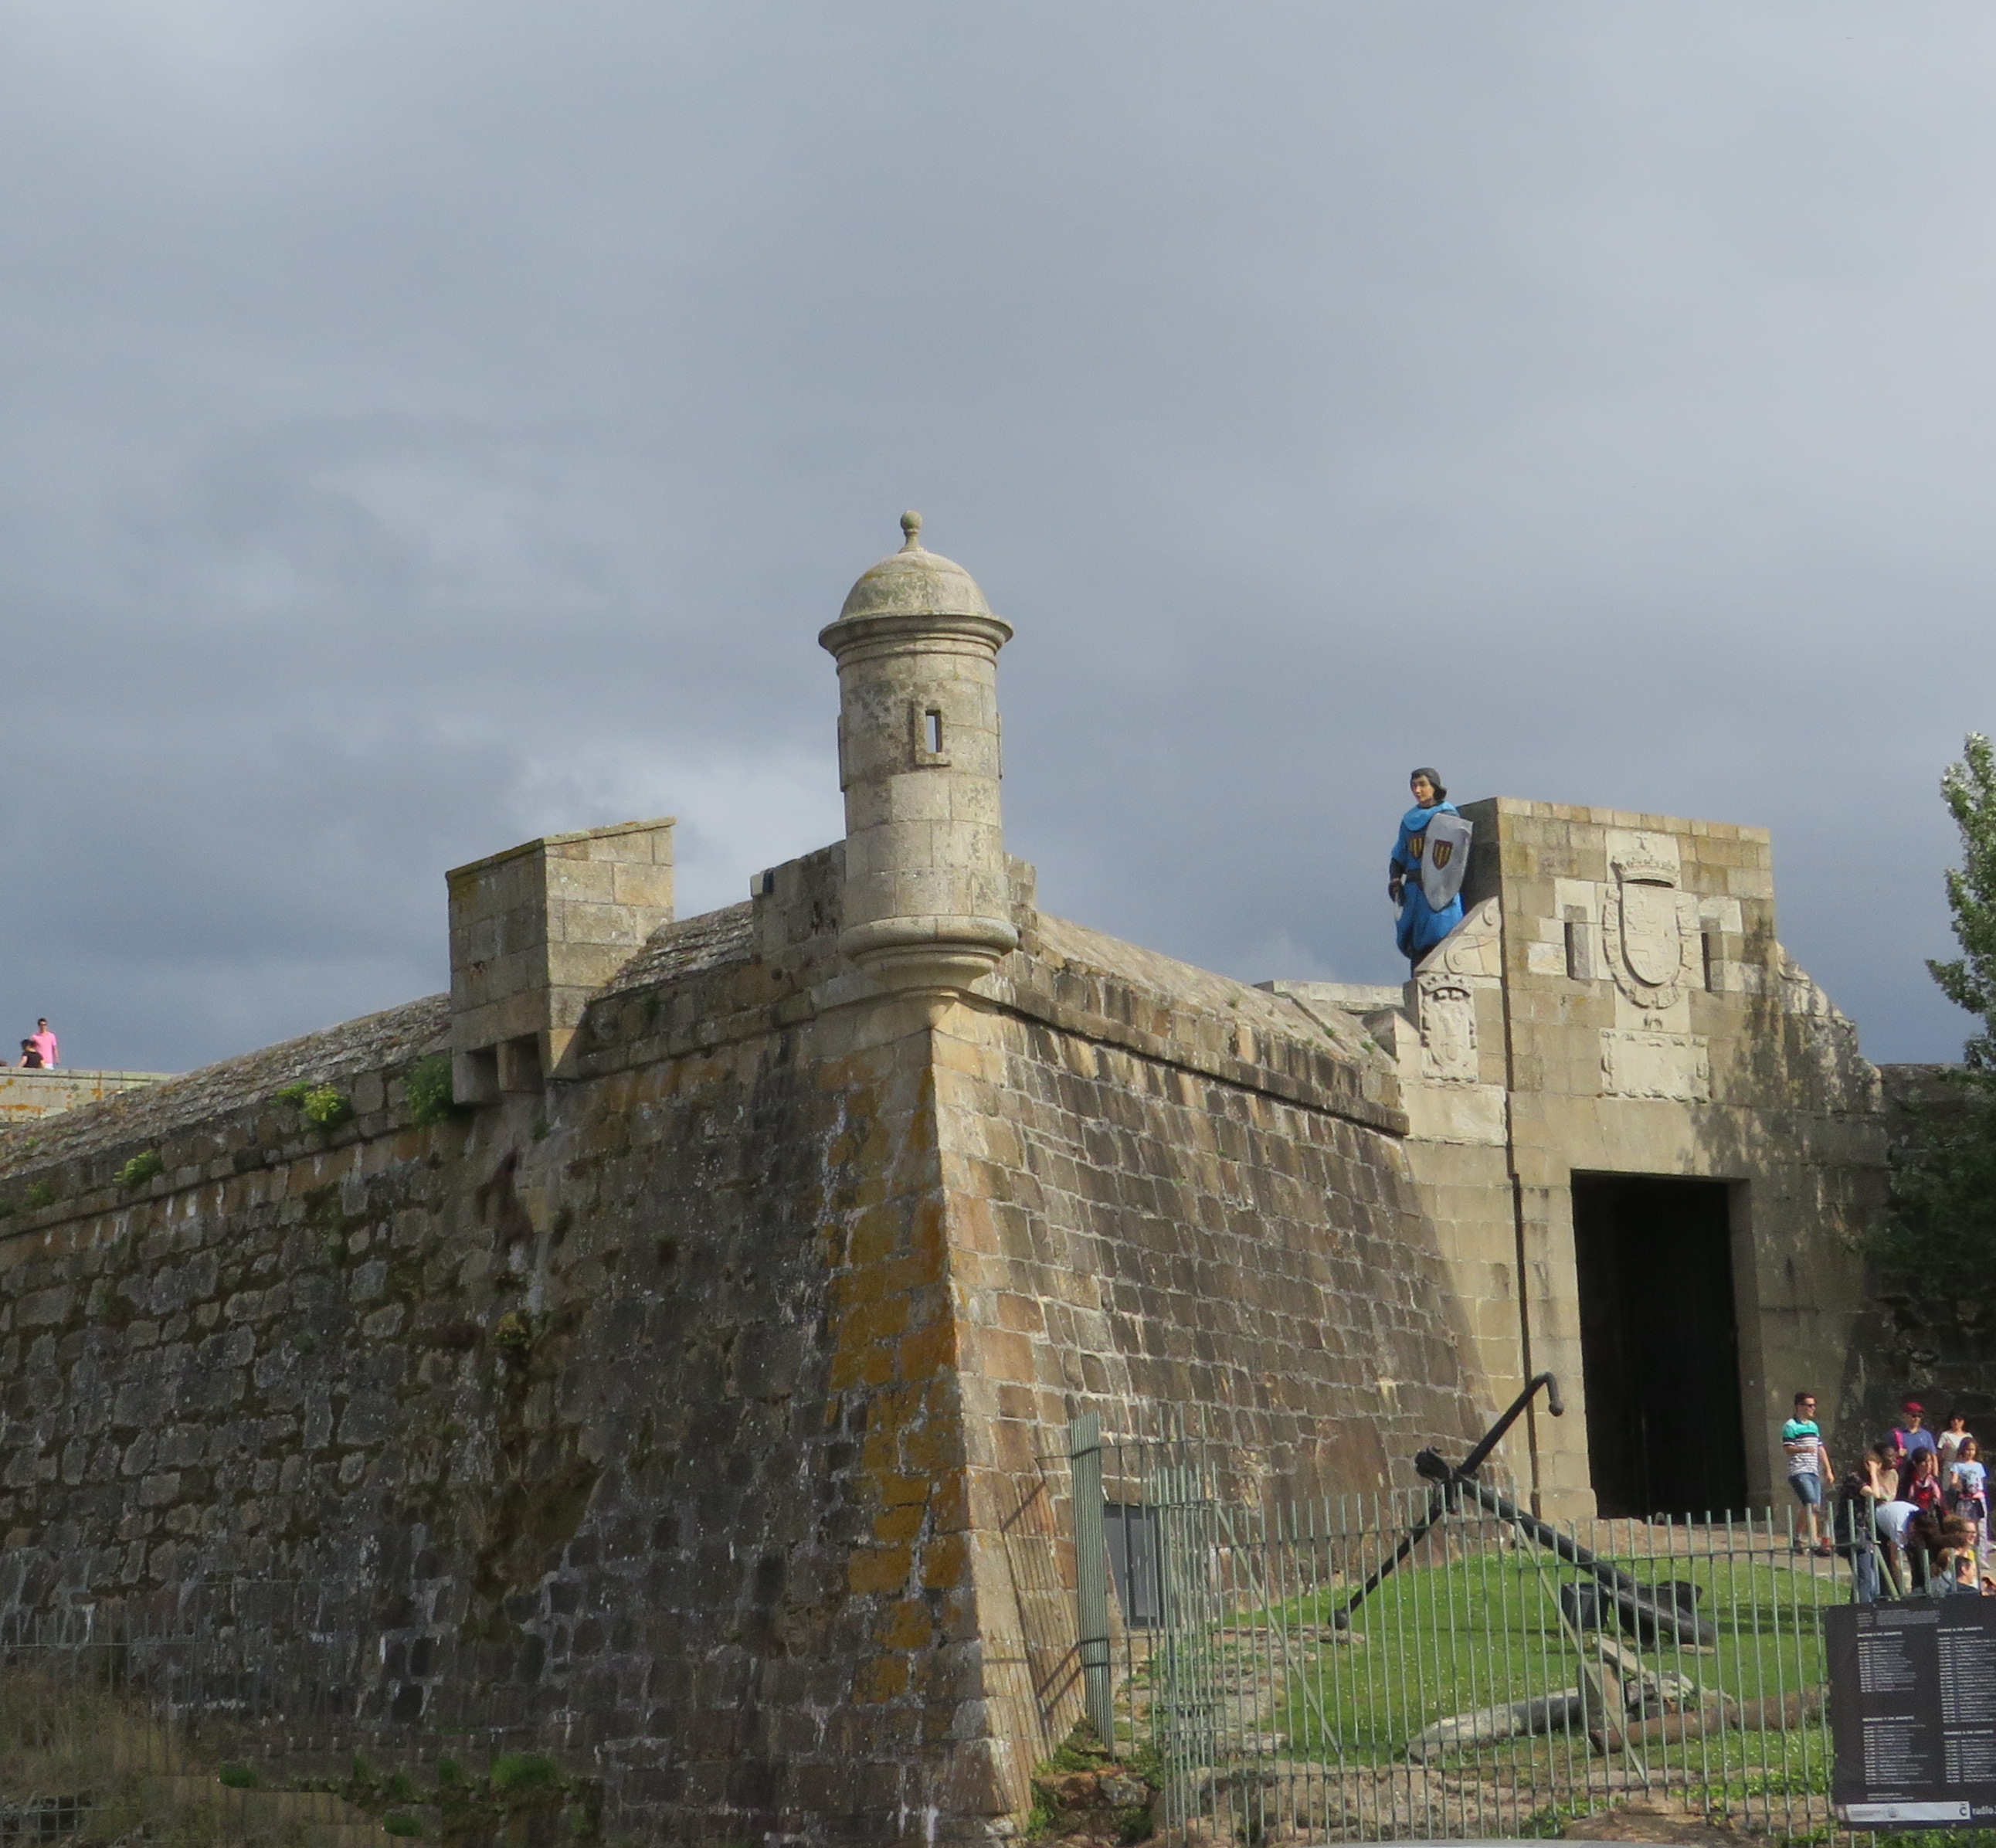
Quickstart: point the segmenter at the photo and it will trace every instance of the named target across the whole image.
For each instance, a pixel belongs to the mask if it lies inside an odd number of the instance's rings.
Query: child
[[[1931,1596],[1980,1595],[1974,1548],[1969,1543],[1967,1524],[1953,1516],[1939,1523],[1935,1530],[1931,1552],[1931,1568],[1928,1588]]]
[[[1938,1514],[1945,1510],[1946,1498],[1940,1478],[1937,1451],[1922,1450],[1912,1452],[1908,1473],[1901,1497],[1923,1512],[1932,1511]]]
[[[1972,1435],[1963,1435],[1947,1474],[1948,1505],[1952,1512],[1970,1524],[1977,1557],[1989,1519],[1987,1470],[1979,1458],[1979,1445]]]

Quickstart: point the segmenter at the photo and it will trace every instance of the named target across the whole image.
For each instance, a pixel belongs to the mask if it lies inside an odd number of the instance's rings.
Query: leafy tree
[[[1987,736],[1971,733],[1965,740],[1963,759],[1946,769],[1941,793],[1960,835],[1963,863],[1945,876],[1954,933],[1963,954],[1952,962],[1929,961],[1929,972],[1948,997],[1975,1017],[1980,1028],[1964,1045],[1964,1068],[1947,1074],[1939,1096],[1912,1106],[1907,1134],[1893,1150],[1890,1207],[1867,1247],[1885,1278],[1928,1303],[1947,1299],[1974,1313],[1996,1308],[1996,753]]]
[[[1964,955],[1953,962],[1928,962],[1929,972],[1950,999],[1979,1020],[1982,1029],[1966,1043],[1965,1059],[1972,1072],[1996,1074],[1996,757],[1988,737],[1973,732],[1965,739],[1963,761],[1950,766],[1943,777],[1942,793],[1961,836],[1964,864],[1945,876],[1955,934]]]

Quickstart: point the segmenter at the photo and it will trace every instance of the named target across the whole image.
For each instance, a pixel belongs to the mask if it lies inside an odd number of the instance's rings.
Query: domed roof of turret
[[[900,521],[906,539],[903,547],[867,570],[852,586],[841,610],[839,621],[885,615],[938,614],[992,617],[983,591],[966,570],[950,559],[924,549],[920,542],[922,516],[912,511],[904,513]]]

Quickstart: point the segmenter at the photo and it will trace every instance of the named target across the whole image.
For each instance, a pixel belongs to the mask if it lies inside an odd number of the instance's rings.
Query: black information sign
[[[1833,1797],[1838,1817],[1853,1827],[1989,1826],[1996,1822],[1996,1599],[1952,1596],[1832,1607],[1824,1612],[1835,1757]]]

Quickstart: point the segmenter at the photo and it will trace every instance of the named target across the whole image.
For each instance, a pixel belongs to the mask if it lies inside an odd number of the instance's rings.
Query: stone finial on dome
[[[920,535],[923,522],[921,513],[913,509],[904,511],[900,519],[900,525],[904,535],[904,542],[901,549],[905,552],[921,549]]]

